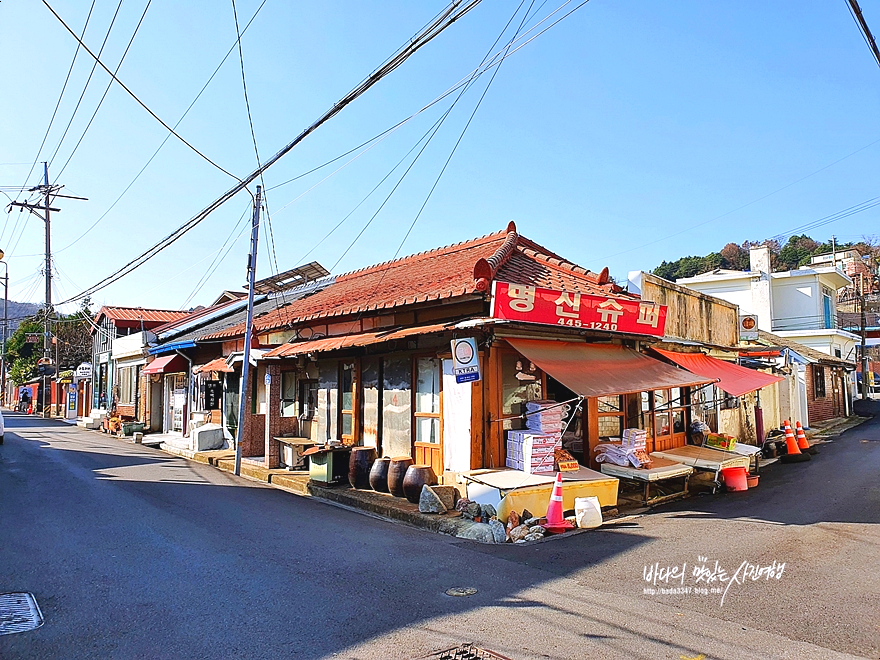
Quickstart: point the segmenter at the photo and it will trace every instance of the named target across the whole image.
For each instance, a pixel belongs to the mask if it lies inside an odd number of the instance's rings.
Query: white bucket
[[[602,525],[603,520],[601,511],[601,507],[597,497],[592,496],[588,497],[575,498],[574,502],[575,506],[575,515],[578,528],[596,528]]]

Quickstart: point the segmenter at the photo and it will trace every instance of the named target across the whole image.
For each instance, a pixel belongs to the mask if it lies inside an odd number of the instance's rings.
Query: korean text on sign
[[[493,291],[492,314],[494,318],[604,331],[663,336],[667,311],[666,306],[630,298],[593,295],[579,292],[560,291],[531,286],[495,281]]]

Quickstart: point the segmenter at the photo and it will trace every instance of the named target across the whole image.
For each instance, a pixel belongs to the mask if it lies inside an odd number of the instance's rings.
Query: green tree
[[[36,376],[36,364],[43,351],[43,343],[42,336],[44,332],[44,327],[41,319],[42,309],[39,315],[23,320],[13,334],[7,339],[5,360],[9,366],[8,373],[14,383],[19,384],[26,382]],[[29,334],[37,334],[41,336],[39,343],[30,343],[26,341]]]
[[[809,264],[811,258],[821,245],[807,235],[797,235],[790,237],[786,245],[779,250],[777,263],[780,270],[794,270],[801,266]]]

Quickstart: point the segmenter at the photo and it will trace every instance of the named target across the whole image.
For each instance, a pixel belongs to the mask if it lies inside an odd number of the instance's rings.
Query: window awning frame
[[[587,397],[622,395],[681,387],[690,387],[711,382],[716,380],[697,375],[617,344],[603,344],[548,340],[522,339],[514,337],[505,337],[506,341],[516,350],[538,366],[545,372],[577,394]]]

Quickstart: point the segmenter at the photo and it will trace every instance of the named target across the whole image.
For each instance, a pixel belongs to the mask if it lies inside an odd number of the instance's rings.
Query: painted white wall
[[[705,282],[692,282],[687,279],[678,279],[676,283],[699,292],[719,298],[739,306],[741,314],[754,314],[752,300],[750,278],[744,277],[740,278]]]
[[[443,431],[444,467],[446,471],[460,472],[470,470],[471,448],[471,403],[472,383],[456,383],[452,360],[446,359],[443,363]]]
[[[822,309],[821,290],[817,277],[806,277],[773,278],[773,315],[772,328],[773,332],[802,329],[819,329],[824,328],[824,317]]]

